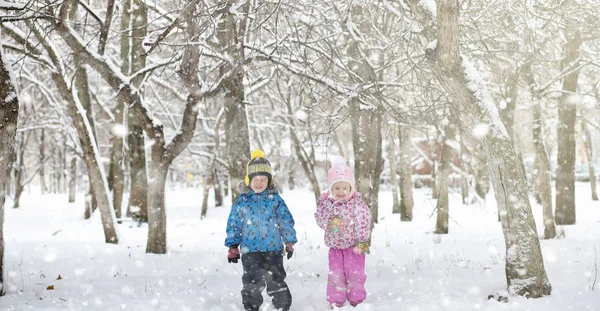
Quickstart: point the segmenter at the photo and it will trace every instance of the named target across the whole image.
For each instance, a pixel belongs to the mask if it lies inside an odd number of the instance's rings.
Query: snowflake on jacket
[[[265,191],[258,194],[246,186],[241,186],[240,192],[239,196],[233,205],[228,219],[226,233],[225,246],[240,245],[240,249],[242,253],[254,252],[266,252],[283,251],[283,243],[297,243],[296,233],[294,226],[295,222],[287,206],[278,193],[276,186],[271,186]]]
[[[363,201],[360,193],[356,192],[349,198],[343,201],[337,201],[326,192],[321,195],[317,202],[317,210],[315,214],[315,218],[318,226],[325,230],[324,242],[329,247],[339,249],[344,249],[355,246],[357,242],[364,242],[370,239],[372,214],[365,202]],[[329,230],[329,221],[335,216],[339,217],[343,220],[343,225],[340,229],[340,231],[335,233]]]

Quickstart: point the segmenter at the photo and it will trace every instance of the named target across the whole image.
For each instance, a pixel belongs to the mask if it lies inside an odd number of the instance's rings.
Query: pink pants
[[[362,302],[366,297],[366,291],[364,285],[366,280],[365,265],[365,255],[358,254],[353,250],[354,246],[346,249],[338,249],[330,248],[329,253],[329,270],[327,292],[327,301],[333,304],[340,305],[344,304],[347,300],[350,302]]]

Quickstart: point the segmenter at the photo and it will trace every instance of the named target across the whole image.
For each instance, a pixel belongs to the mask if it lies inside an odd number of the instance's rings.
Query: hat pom
[[[251,154],[251,159],[260,158],[265,158],[265,155],[263,151],[258,149],[256,150],[254,150]]]
[[[344,158],[340,156],[334,155],[336,156],[332,156],[331,161],[331,165],[332,167],[339,166],[346,166],[346,162]]]

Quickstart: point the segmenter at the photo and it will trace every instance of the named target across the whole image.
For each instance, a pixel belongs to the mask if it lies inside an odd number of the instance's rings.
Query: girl
[[[355,182],[352,170],[347,165],[343,158],[337,156],[332,159],[332,166],[328,172],[328,191],[322,194],[317,203],[317,209],[315,216],[318,226],[325,230],[324,238],[326,244],[329,248],[329,270],[327,290],[327,299],[331,307],[342,307],[347,300],[353,306],[360,304],[367,297],[364,285],[366,280],[365,265],[365,254],[369,254],[369,242],[372,216],[368,207],[355,188]]]

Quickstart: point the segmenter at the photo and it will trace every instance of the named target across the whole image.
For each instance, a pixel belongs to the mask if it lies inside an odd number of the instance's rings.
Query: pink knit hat
[[[346,165],[346,161],[340,156],[333,156],[331,160],[332,165],[328,172],[328,189],[330,193],[332,193],[332,189],[335,183],[342,181],[350,184],[351,188],[350,196],[356,191],[355,182],[354,176],[351,168]]]

